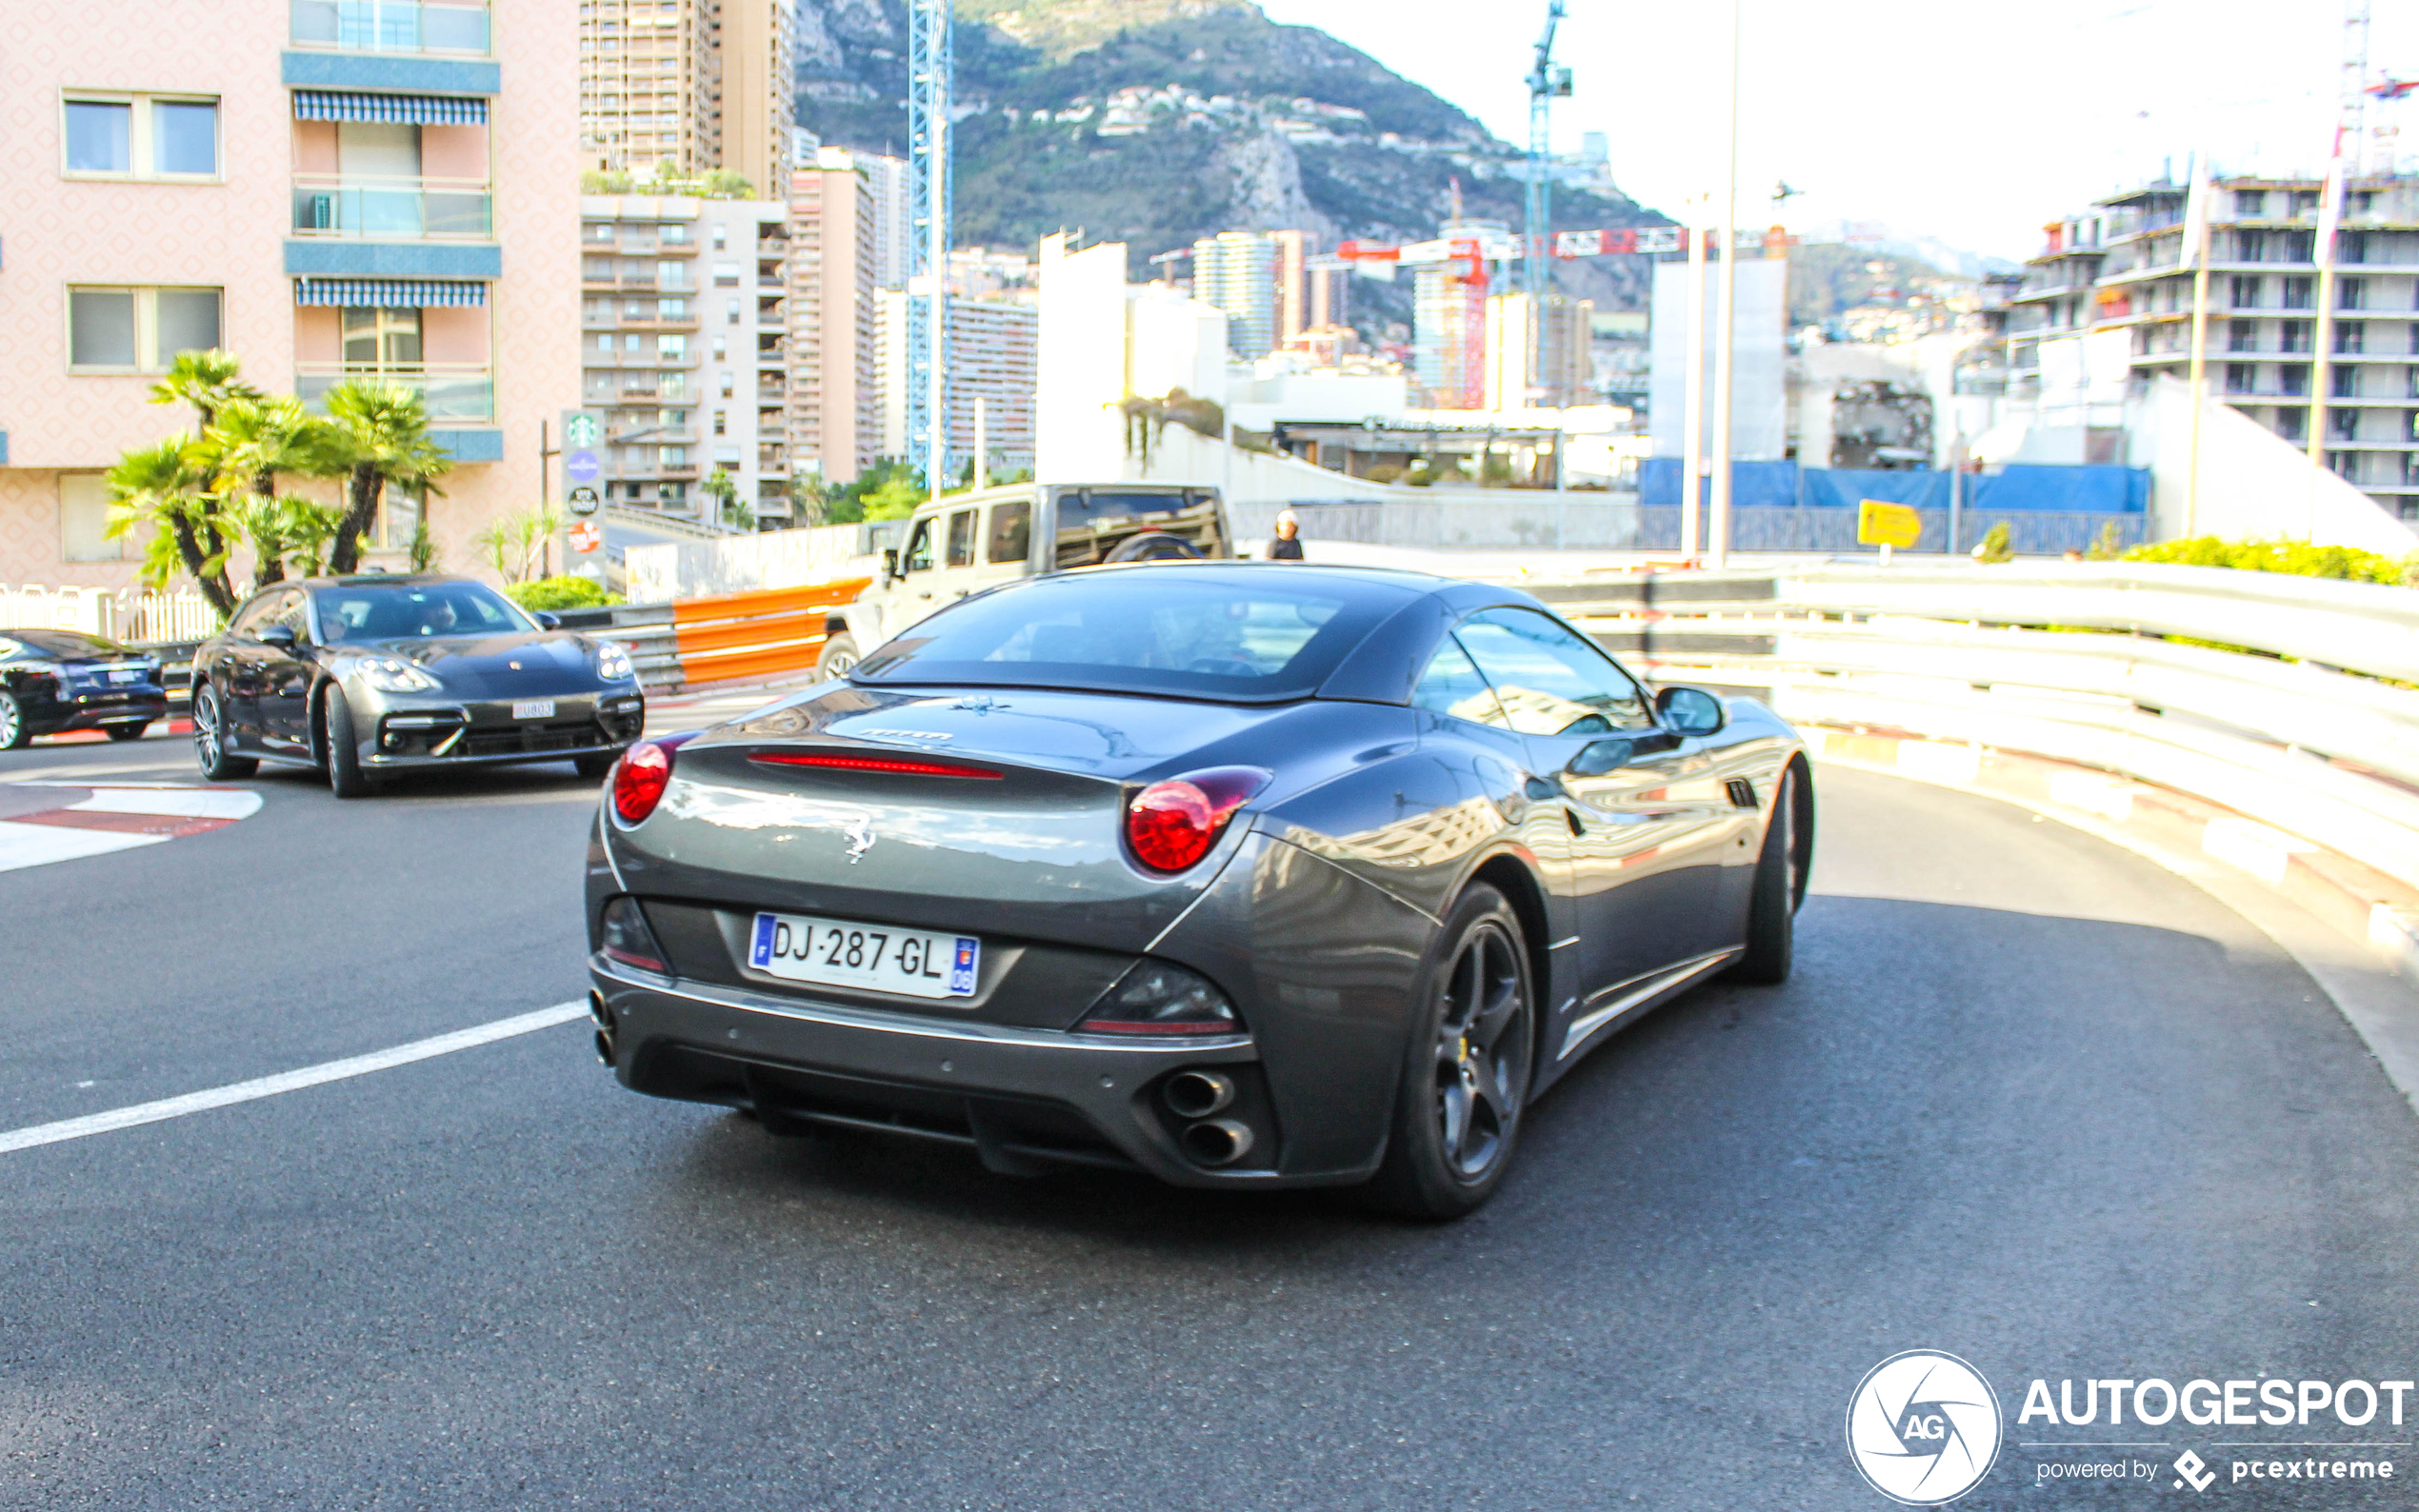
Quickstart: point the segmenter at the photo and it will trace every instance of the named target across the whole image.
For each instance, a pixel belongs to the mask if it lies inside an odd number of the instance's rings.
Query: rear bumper
[[[1283,1135],[1270,1127],[1256,1151],[1230,1168],[1208,1168],[1185,1156],[1157,1095],[1164,1080],[1181,1069],[1215,1068],[1258,1086],[1259,1047],[1248,1034],[1197,1043],[1129,1043],[1113,1039],[845,1008],[634,970],[591,955],[590,972],[619,1081],[650,1095],[750,1108],[769,1125],[836,1124],[970,1145],[993,1169],[1019,1173],[1054,1163],[1132,1168],[1179,1185],[1229,1188],[1334,1185],[1364,1178],[1367,1171],[1281,1175],[1272,1167]]]
[[[168,716],[168,700],[164,691],[149,690],[130,694],[107,693],[80,696],[71,702],[56,701],[46,708],[29,708],[26,712],[28,727],[32,733],[45,734],[97,728],[110,725],[155,721]]]

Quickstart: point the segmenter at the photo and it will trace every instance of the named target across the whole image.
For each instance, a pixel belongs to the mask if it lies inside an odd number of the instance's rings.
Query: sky
[[[2120,187],[2156,177],[2169,159],[2180,180],[2189,153],[2204,145],[2220,172],[2322,170],[2334,129],[2345,31],[2337,0],[2030,0],[2024,5],[1958,0],[1742,0],[1739,223],[1805,230],[1842,221],[1882,221],[1897,238],[1935,237],[1963,250],[2019,260],[2040,250],[2042,225]],[[1614,180],[1637,201],[1676,216],[1689,196],[1722,190],[1726,144],[1729,12],[1722,5],[1569,0],[1554,56],[1575,71],[1575,96],[1555,105],[1554,149],[1575,151],[1584,130],[1609,133]],[[1261,0],[1272,20],[1317,26],[1461,107],[1508,142],[1528,140],[1526,80],[1547,0],[1472,6],[1468,0]],[[2372,70],[2419,75],[2419,4],[2376,0],[2369,50]],[[2419,155],[2419,99],[2397,106],[2405,156]],[[1771,189],[1782,179],[1803,192],[1775,214]]]

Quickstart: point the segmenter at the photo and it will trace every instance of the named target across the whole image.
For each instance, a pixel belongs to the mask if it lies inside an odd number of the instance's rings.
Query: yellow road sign
[[[1900,549],[1912,549],[1921,535],[1922,519],[1914,507],[1875,500],[1860,500],[1858,538],[1859,544],[1887,546]]]

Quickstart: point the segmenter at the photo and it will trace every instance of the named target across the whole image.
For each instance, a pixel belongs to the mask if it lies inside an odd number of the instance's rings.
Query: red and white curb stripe
[[[247,789],[157,786],[105,786],[86,784],[42,783],[14,785],[17,788],[54,787],[84,791],[88,796],[63,806],[10,813],[0,821],[0,872],[115,852],[225,827],[253,814],[261,806],[261,795]]]

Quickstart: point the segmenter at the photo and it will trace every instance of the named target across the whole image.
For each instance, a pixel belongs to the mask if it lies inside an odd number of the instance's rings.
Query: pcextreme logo
[[[1895,1354],[1870,1369],[1852,1392],[1845,1429],[1850,1456],[1867,1482],[1883,1495],[1907,1506],[1934,1506],[1957,1500],[1977,1485],[1994,1462],[2001,1444],[2002,1420],[1996,1396],[1977,1369],[1951,1354],[1919,1349]]]

